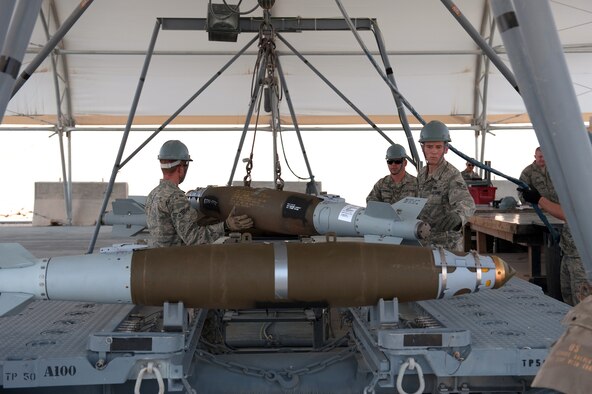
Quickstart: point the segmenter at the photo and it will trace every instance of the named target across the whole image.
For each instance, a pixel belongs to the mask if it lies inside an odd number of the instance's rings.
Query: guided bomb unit
[[[428,237],[431,226],[417,218],[427,200],[415,197],[407,197],[392,205],[380,202],[369,202],[365,208],[351,204],[336,196],[321,196],[263,188],[256,188],[236,186],[228,187],[209,187],[188,191],[187,197],[192,207],[207,217],[222,220],[228,216],[232,210],[257,219],[256,229],[259,233],[290,236],[311,236],[332,233],[338,236],[361,236],[367,238],[380,237],[380,241],[397,244],[403,242],[413,244]],[[143,204],[133,199],[118,199],[113,202],[113,210],[103,215],[103,223],[113,225],[113,232],[123,236],[134,236],[146,228],[146,217]]]
[[[33,299],[111,303],[131,303],[144,306],[160,306],[167,302],[178,302],[192,308],[227,309],[243,309],[259,307],[263,305],[281,307],[285,304],[322,305],[326,307],[351,307],[377,304],[380,299],[397,299],[402,302],[445,298],[502,287],[516,272],[499,258],[472,254],[460,256],[442,250],[360,242],[283,243],[248,243],[148,249],[95,255],[57,257],[49,260],[35,258],[17,244],[1,244],[0,311],[4,314],[21,305],[15,301]],[[421,283],[414,283],[416,277],[422,277]],[[339,273],[340,280],[329,280]]]
[[[365,208],[349,204],[337,198],[323,198],[311,195],[260,188],[234,187],[209,187],[204,189],[199,189],[188,193],[189,197],[200,212],[208,216],[219,218],[227,217],[232,209],[257,219],[257,229],[274,234],[311,236],[332,233],[338,236],[361,236],[365,237],[380,236],[383,242],[400,243],[404,240],[415,241],[426,238],[430,232],[430,226],[416,218],[425,204],[425,199],[409,197],[392,205],[386,203],[372,202]]]

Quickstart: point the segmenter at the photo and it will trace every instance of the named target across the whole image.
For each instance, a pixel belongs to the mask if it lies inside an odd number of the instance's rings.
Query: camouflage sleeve
[[[192,209],[186,196],[181,192],[171,195],[169,202],[169,210],[173,224],[178,234],[186,245],[192,245],[210,243],[214,241],[224,234],[223,223],[205,226],[199,226],[197,211]]]
[[[419,195],[419,187],[417,178],[410,175],[411,174],[406,174],[405,197],[409,196],[414,197],[420,196]]]
[[[520,175],[519,179],[524,182],[530,185],[532,182],[532,174],[530,168],[530,166],[527,166],[522,172]]]
[[[463,225],[467,223],[469,217],[474,215],[476,208],[475,203],[460,173],[458,173],[450,179],[449,188],[449,202],[451,207],[451,211],[457,214],[460,218]]]
[[[443,218],[436,224],[434,230],[439,232],[446,231],[459,231],[462,227],[462,219],[457,213],[453,211],[449,211],[449,212],[445,214]]]
[[[380,180],[375,183],[375,184],[373,188],[366,198],[366,202],[373,201],[383,201],[380,189],[381,191],[380,183],[381,185],[381,180]]]
[[[522,172],[519,178],[519,180],[520,180],[529,185],[532,185],[532,172],[529,165]],[[519,199],[523,205],[526,203],[521,192],[518,192]]]

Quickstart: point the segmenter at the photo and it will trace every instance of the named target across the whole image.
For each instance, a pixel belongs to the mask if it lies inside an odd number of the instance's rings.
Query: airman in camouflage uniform
[[[590,290],[584,268],[571,234],[569,227],[564,225],[561,235],[560,246],[562,253],[562,257],[560,269],[560,284],[563,301],[571,305],[575,305],[588,295]],[[531,187],[537,190],[541,197],[547,198],[550,202],[558,204],[559,200],[548,171],[541,148],[537,147],[535,150],[535,159],[533,163],[525,168],[520,175],[520,179]],[[520,198],[523,203],[526,201],[521,193]]]
[[[536,188],[543,197],[547,198],[553,202],[559,202],[558,197],[551,180],[550,175],[547,170],[546,165],[542,151],[540,147],[535,148],[535,160],[523,170],[519,178],[520,180],[533,187]],[[523,205],[525,201],[521,193],[519,197]]]
[[[365,202],[374,201],[385,202],[391,204],[398,202],[403,198],[411,196],[416,197],[418,192],[417,181],[415,177],[407,173],[405,169],[407,162],[407,155],[404,147],[398,144],[395,144],[388,148],[386,156],[387,164],[390,174],[378,180],[367,197]]]
[[[224,223],[206,226],[198,226],[198,212],[190,206],[189,201],[184,192],[170,180],[162,179],[159,185],[150,192],[147,198],[145,208],[148,228],[151,236],[152,246],[157,247],[180,245],[193,245],[211,243],[225,234]]]
[[[462,240],[462,228],[470,216],[474,214],[476,206],[459,171],[443,158],[448,149],[447,143],[451,141],[448,129],[441,121],[431,121],[422,128],[419,140],[427,163],[426,167],[422,168],[417,178],[419,191],[418,197],[427,198],[427,202],[418,218],[431,225],[431,234],[423,243],[441,246],[450,251],[464,251]]]
[[[230,216],[224,222],[206,226],[198,226],[198,212],[191,207],[188,199],[183,191],[178,186],[185,178],[191,160],[187,147],[181,142],[177,140],[172,140],[164,143],[160,150],[158,157],[163,174],[163,178],[157,187],[152,190],[147,197],[145,207],[147,224],[151,237],[151,246],[160,247],[179,245],[193,245],[213,242],[224,234],[226,229],[237,231],[252,227],[254,221],[246,215]]]
[[[474,170],[474,164],[470,162],[466,161],[466,169],[460,172],[463,179],[468,180],[480,180],[481,178],[478,173]]]
[[[563,301],[574,306],[592,293],[592,286],[587,277],[586,272],[578,252],[568,225],[565,222],[561,235],[560,245],[562,253],[562,257],[560,271],[560,284]],[[546,197],[542,196],[536,188],[530,187],[530,189],[519,189],[526,201],[532,204],[537,204],[543,209],[554,216],[564,220],[566,219],[563,210],[559,204]]]

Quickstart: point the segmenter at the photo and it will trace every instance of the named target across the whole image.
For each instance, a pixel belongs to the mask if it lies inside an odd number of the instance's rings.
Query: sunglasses
[[[388,161],[387,159],[387,164],[390,165],[394,164],[398,164],[398,165],[403,163],[404,159],[398,159],[394,160],[390,159]]]

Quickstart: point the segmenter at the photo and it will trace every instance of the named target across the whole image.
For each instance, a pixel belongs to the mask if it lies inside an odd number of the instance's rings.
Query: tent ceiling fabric
[[[470,122],[473,116],[478,47],[439,0],[343,0],[342,4],[351,18],[375,18],[381,31],[398,88],[405,98],[424,118],[439,117],[449,121]],[[151,35],[158,17],[206,18],[207,0],[96,0],[64,37],[62,51],[67,57],[73,117],[77,125],[125,123],[136,89]],[[136,123],[158,123],[169,116],[221,69],[224,64],[253,37],[253,33],[239,33],[238,42],[210,42],[206,31],[165,31],[161,29],[136,113]],[[282,33],[285,38],[362,111],[382,123],[399,123],[392,93],[363,53],[351,31],[325,32]],[[198,97],[180,116],[180,123],[242,123],[249,107],[251,84],[257,51],[256,43]],[[584,120],[592,113],[592,4],[587,0],[550,1]],[[301,123],[340,123],[339,119],[356,119],[356,114],[278,39],[277,49],[296,112]],[[10,102],[3,123],[28,123],[54,119],[57,109],[51,61],[47,58]],[[491,122],[506,119],[524,122],[525,107],[520,97],[496,68],[490,65],[486,113]],[[342,16],[334,0],[276,0],[272,13],[273,17],[338,18]],[[478,32],[486,5],[484,1],[458,0],[455,4]],[[41,22],[37,22],[23,65],[23,69],[47,41]],[[64,21],[80,3],[75,0],[54,0],[60,22]],[[506,65],[510,67],[497,30],[492,45]],[[372,32],[364,31],[361,36],[370,51],[378,53],[377,45]],[[253,0],[244,0],[240,10],[248,10],[257,3]],[[284,99],[279,110],[283,116],[290,116]],[[44,0],[43,11],[49,16],[49,0]],[[260,17],[263,12],[259,9],[245,17]],[[382,66],[380,56],[375,55],[376,61]],[[411,124],[418,122],[409,114]],[[226,0],[235,5],[238,0]]]

